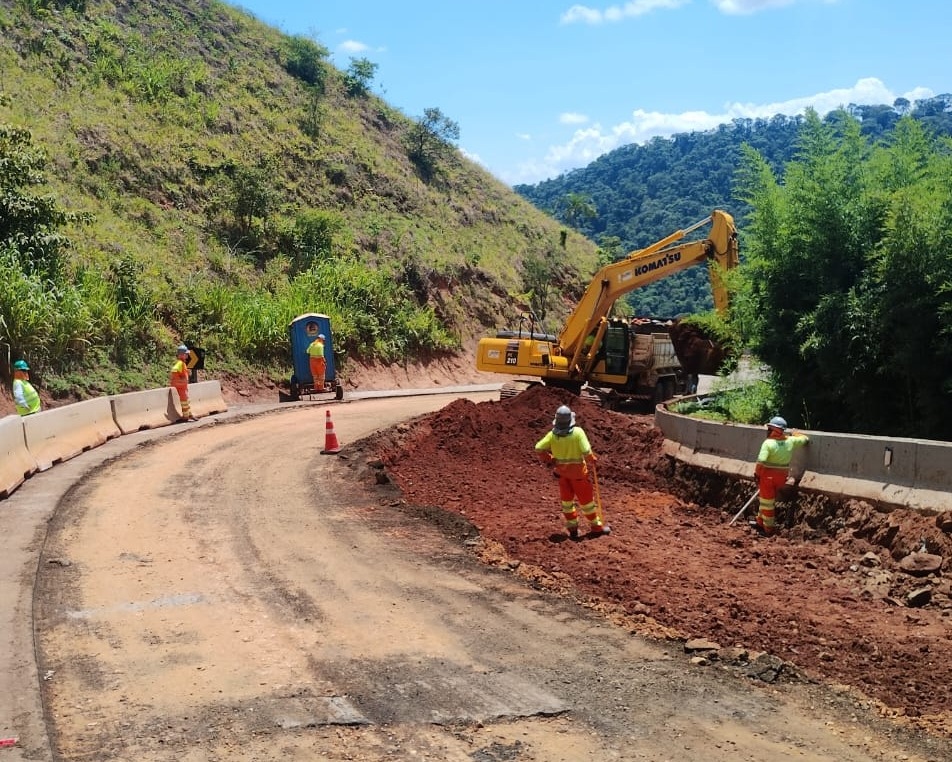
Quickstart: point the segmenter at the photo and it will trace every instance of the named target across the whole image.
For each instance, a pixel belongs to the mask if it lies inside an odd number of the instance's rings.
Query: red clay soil
[[[836,502],[802,495],[784,507],[793,520],[778,537],[761,538],[742,522],[728,523],[753,490],[753,484],[683,469],[661,453],[662,436],[650,417],[604,411],[594,402],[540,386],[505,401],[479,403],[459,399],[442,410],[360,443],[368,457],[377,457],[409,506],[461,517],[479,533],[485,559],[508,566],[537,585],[580,597],[632,631],[660,639],[706,638],[721,645],[778,656],[789,674],[853,687],[884,715],[902,716],[936,733],[952,735],[952,603],[949,577],[937,572],[921,577],[903,572],[898,562],[923,545],[933,555],[952,556],[948,522],[902,510],[878,511],[859,501]],[[562,530],[556,480],[534,455],[534,443],[550,428],[557,405],[570,403],[598,455],[597,484],[611,536],[569,541]],[[927,601],[907,599],[914,589],[928,589]],[[728,502],[720,505],[703,504],[699,495]]]

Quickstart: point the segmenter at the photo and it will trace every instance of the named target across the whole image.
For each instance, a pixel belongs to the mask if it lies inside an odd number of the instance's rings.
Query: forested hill
[[[737,119],[712,131],[679,134],[669,138],[655,138],[644,145],[627,145],[606,154],[585,167],[535,185],[516,185],[515,190],[534,204],[588,236],[616,258],[647,245],[708,215],[716,207],[732,212],[742,230],[748,207],[734,195],[735,174],[741,165],[744,143],[758,150],[779,175],[783,165],[794,157],[804,118],[779,115],[769,119]],[[945,94],[912,103],[900,98],[893,105],[852,106],[826,114],[823,121],[836,126],[847,114],[859,121],[862,133],[872,142],[888,141],[893,127],[903,115],[910,114],[936,135],[952,135],[952,95]],[[638,315],[667,316],[704,311],[713,306],[705,268],[693,268],[630,294],[628,300]]]

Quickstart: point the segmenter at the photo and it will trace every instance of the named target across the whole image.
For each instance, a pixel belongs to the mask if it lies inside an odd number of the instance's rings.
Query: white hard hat
[[[187,346],[183,344],[184,345],[179,345],[177,348],[177,353],[179,354],[184,353],[188,353],[189,351],[188,347]]]
[[[553,432],[557,435],[565,435],[570,433],[575,424],[575,414],[567,405],[562,405],[556,410],[555,417],[553,421]]]

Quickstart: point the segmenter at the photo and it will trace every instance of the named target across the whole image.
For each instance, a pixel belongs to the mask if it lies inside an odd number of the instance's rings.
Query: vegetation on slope
[[[556,315],[575,299],[595,264],[596,248],[580,234],[561,235],[563,228],[455,150],[459,127],[436,107],[410,119],[368,92],[375,66],[360,59],[343,73],[328,63],[326,49],[313,39],[283,35],[236,8],[214,0],[169,0],[160,4],[115,0],[5,0],[0,3],[0,87],[7,91],[0,109],[0,158],[10,170],[0,173],[0,195],[7,211],[31,202],[48,215],[17,221],[18,229],[33,223],[56,265],[47,268],[10,223],[0,226],[0,339],[8,361],[25,355],[42,372],[47,387],[74,393],[117,391],[165,382],[171,347],[183,340],[204,347],[215,369],[285,376],[289,371],[286,325],[300,312],[321,311],[331,316],[337,346],[350,356],[390,361],[453,350],[533,302],[534,283],[524,273],[523,262],[543,260],[561,298],[550,303]]]

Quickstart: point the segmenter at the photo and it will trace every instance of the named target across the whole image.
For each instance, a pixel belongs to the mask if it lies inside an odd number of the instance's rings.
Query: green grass
[[[419,177],[402,141],[412,119],[375,96],[347,97],[341,73],[328,65],[325,91],[319,95],[283,68],[287,37],[239,10],[212,0],[171,0],[162,4],[89,0],[85,14],[21,4],[0,11],[0,86],[11,87],[0,121],[31,130],[34,146],[48,157],[42,189],[64,210],[90,213],[93,223],[65,229],[72,242],[67,276],[56,299],[43,298],[35,284],[6,282],[5,294],[27,290],[41,315],[56,314],[52,327],[17,313],[17,306],[0,301],[7,323],[0,340],[46,365],[48,379],[60,373],[64,387],[83,388],[73,369],[92,364],[130,382],[147,355],[161,354],[185,338],[199,342],[228,366],[270,369],[286,363],[286,323],[300,312],[319,311],[332,315],[337,345],[351,356],[389,361],[431,351],[454,351],[464,337],[489,332],[517,314],[512,298],[522,290],[521,261],[558,241],[562,227],[456,151],[429,183]],[[552,308],[556,320],[595,268],[596,246],[579,235],[568,235],[563,301]],[[245,217],[237,214],[235,178],[265,167],[266,187],[252,189],[266,205]],[[295,250],[294,221],[322,216],[334,222],[318,250]]]
[[[705,420],[724,421],[756,425],[762,424],[776,414],[776,396],[770,382],[761,380],[748,384],[726,388],[718,389],[716,384],[712,394],[701,397],[676,403],[670,407],[673,412]]]

